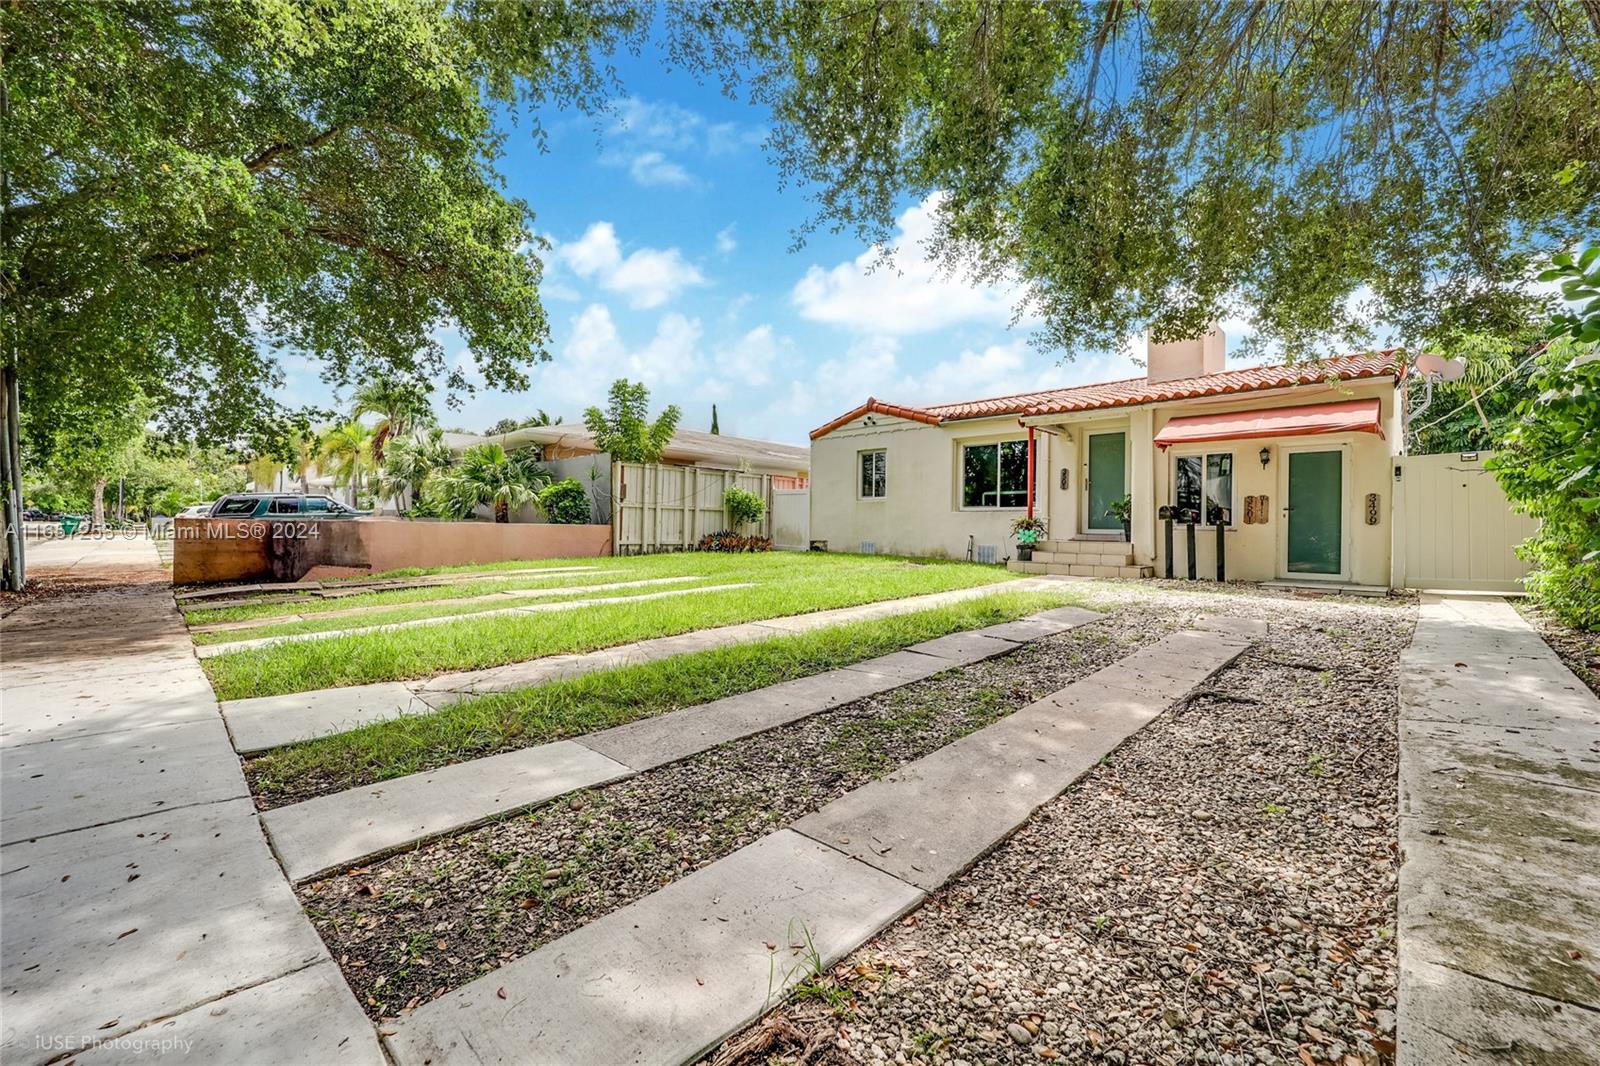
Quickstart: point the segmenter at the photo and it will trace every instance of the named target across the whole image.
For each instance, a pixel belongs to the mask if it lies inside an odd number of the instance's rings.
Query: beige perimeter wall
[[[610,555],[610,526],[601,525],[503,524],[484,522],[433,522],[386,519],[281,522],[209,518],[178,518],[175,523],[173,584],[245,581],[292,581],[310,577],[380,572],[411,567],[425,568],[524,560]]]

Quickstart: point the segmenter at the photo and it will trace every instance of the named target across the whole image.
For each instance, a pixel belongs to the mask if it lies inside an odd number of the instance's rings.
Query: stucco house
[[[1263,581],[1278,579],[1383,588],[1390,584],[1391,493],[1402,436],[1401,366],[1392,352],[1366,353],[1280,366],[1226,370],[1224,336],[1215,330],[1200,338],[1150,347],[1145,377],[920,408],[872,399],[812,432],[811,538],[837,550],[1012,561],[1014,569],[1096,576],[1149,576],[1166,572],[1164,505],[1197,513],[1194,562],[1200,577],[1216,576],[1217,526],[1221,526],[1228,579]],[[1017,563],[1011,523],[1029,512],[1045,520],[1050,532],[1030,563]],[[1174,571],[1181,577],[1188,569],[1187,529],[1179,525],[1174,542]],[[1125,496],[1132,503],[1129,541],[1110,505]]]

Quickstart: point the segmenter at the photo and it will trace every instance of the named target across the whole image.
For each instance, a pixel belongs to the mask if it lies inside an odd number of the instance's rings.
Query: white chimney
[[[1197,377],[1222,372],[1225,368],[1226,335],[1218,328],[1214,327],[1199,337],[1163,343],[1149,343],[1147,354],[1147,379],[1153,383],[1185,378]]]

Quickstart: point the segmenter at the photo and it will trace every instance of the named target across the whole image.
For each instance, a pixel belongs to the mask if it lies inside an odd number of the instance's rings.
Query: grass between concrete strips
[[[403,717],[277,750],[247,762],[246,773],[261,808],[267,809],[454,763],[578,735],[857,663],[938,636],[1011,620],[1050,608],[1079,602],[1075,588],[1043,592],[997,591],[992,595],[943,607],[674,657],[464,701],[427,715]]]
[[[1143,618],[1131,626],[1110,618],[1025,645],[998,659],[959,668],[724,745],[610,786],[575,793],[537,808],[302,887],[300,897],[366,1010],[380,1018],[439,995],[682,877],[821,807],[837,797],[963,737],[1165,635],[1170,628],[1159,619]]]
[[[484,668],[558,653],[582,652],[706,628],[997,583],[1016,577],[997,567],[951,562],[916,563],[894,557],[786,553],[734,556],[692,553],[677,556],[608,560],[641,577],[670,572],[669,567],[725,582],[750,581],[754,586],[692,596],[586,607],[561,614],[558,621],[536,614],[461,619],[426,627],[340,636],[241,650],[209,658],[203,663],[219,699],[228,700],[427,676],[444,671]]]
[[[266,594],[260,601],[219,608],[203,606],[204,600],[182,604],[186,623],[192,626],[252,621],[264,626],[274,625],[279,619],[346,611],[356,608],[402,607],[445,599],[488,597],[503,591],[565,587],[578,587],[632,579],[637,575],[616,573],[620,566],[599,565],[593,571],[570,571],[547,574],[521,574],[513,576],[467,575],[449,584],[358,592],[327,598],[311,593],[296,596]],[[611,561],[602,559],[594,562],[604,564]]]

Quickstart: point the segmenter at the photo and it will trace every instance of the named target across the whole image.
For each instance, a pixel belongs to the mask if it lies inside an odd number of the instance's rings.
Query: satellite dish
[[[1418,371],[1425,376],[1436,377],[1446,381],[1459,380],[1465,373],[1465,361],[1458,359],[1448,359],[1433,353],[1423,353],[1416,356],[1415,365]]]
[[[1423,353],[1416,357],[1415,364],[1419,372],[1425,375],[1437,375],[1442,376],[1447,361],[1439,355],[1430,353]]]

